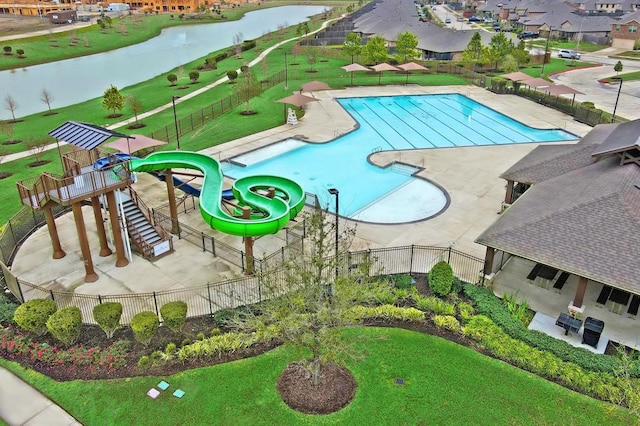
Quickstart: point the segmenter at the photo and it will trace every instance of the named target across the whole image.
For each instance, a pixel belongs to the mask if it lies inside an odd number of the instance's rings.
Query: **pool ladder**
[[[380,152],[382,151],[382,147],[380,146],[378,146],[374,148],[371,151],[372,155],[374,153]]]

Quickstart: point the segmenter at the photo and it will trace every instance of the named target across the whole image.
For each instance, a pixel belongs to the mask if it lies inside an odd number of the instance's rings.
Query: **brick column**
[[[578,307],[582,307],[583,303],[584,296],[586,291],[588,279],[583,277],[579,277],[578,284],[573,302],[573,306]]]

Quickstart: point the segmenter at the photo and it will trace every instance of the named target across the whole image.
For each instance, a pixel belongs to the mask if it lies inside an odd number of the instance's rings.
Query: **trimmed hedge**
[[[33,299],[24,303],[17,308],[14,315],[14,320],[18,326],[24,330],[32,332],[38,335],[44,335],[47,331],[47,319],[57,311],[57,306],[55,301],[47,299]]]
[[[620,366],[619,358],[609,355],[599,355],[585,349],[575,347],[564,341],[556,339],[543,333],[533,330],[528,330],[519,320],[509,313],[507,309],[494,294],[490,289],[468,284],[464,284],[464,293],[475,302],[477,312],[490,318],[508,335],[513,338],[524,342],[540,350],[550,352],[564,361],[574,363],[587,370],[613,374]],[[640,363],[635,361],[631,372],[634,377],[640,376]]]
[[[180,332],[185,324],[186,323],[187,309],[187,303],[180,301],[165,303],[160,309],[160,313],[164,324],[169,328],[175,332]]]
[[[159,327],[157,315],[153,312],[149,311],[144,311],[135,315],[132,319],[131,324],[131,328],[134,334],[136,340],[144,345],[148,344],[156,333]]]
[[[52,335],[63,343],[68,346],[73,344],[77,341],[82,329],[82,317],[80,309],[75,306],[70,306],[61,309],[52,314],[46,322],[46,327]]]
[[[428,277],[428,283],[433,292],[440,296],[448,295],[451,291],[454,277],[452,268],[447,262],[441,261],[434,265],[430,271]]]
[[[0,324],[8,324],[14,322],[13,317],[14,319],[16,308],[17,310],[18,305],[9,300],[8,298],[1,294],[0,295]]]
[[[93,317],[96,322],[106,334],[107,338],[111,339],[116,330],[119,328],[119,323],[123,312],[122,304],[118,302],[107,302],[95,306],[93,310]]]

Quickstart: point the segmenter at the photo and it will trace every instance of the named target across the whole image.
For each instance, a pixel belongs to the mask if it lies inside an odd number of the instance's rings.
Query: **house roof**
[[[601,156],[629,150],[640,147],[640,120],[635,120],[633,121],[623,123],[617,126],[610,136],[605,139],[592,153],[593,156]]]
[[[637,260],[640,254],[640,167],[633,163],[621,165],[616,156],[588,161],[584,154],[592,151],[598,138],[602,141],[609,137],[614,137],[612,128],[620,125],[598,126],[571,150],[569,145],[549,146],[544,150],[535,150],[518,164],[530,162],[530,172],[543,163],[555,164],[558,170],[546,169],[550,177],[536,183],[479,236],[476,242],[615,287],[640,294],[640,282],[637,278]],[[566,158],[571,155],[580,160],[573,163]],[[560,172],[561,165],[569,165],[564,173]]]
[[[626,14],[621,17],[616,23],[621,24],[626,24],[630,23],[634,21],[640,23],[640,10],[635,12]]]

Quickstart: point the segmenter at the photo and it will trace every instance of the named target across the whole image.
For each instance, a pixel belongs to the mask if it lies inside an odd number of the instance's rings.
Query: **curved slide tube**
[[[202,217],[212,228],[228,234],[246,237],[253,237],[277,233],[281,229],[303,209],[306,200],[304,191],[299,184],[287,178],[265,175],[249,176],[236,180],[231,189],[238,200],[254,209],[265,213],[266,217],[258,219],[245,219],[232,216],[223,209],[221,202],[223,191],[223,174],[219,163],[216,159],[200,153],[180,151],[164,151],[151,154],[143,159],[133,159],[130,164],[131,171],[148,172],[172,168],[185,168],[199,170],[204,176],[199,205]],[[271,187],[276,189],[276,197],[270,198],[261,194],[259,190],[266,190]]]

